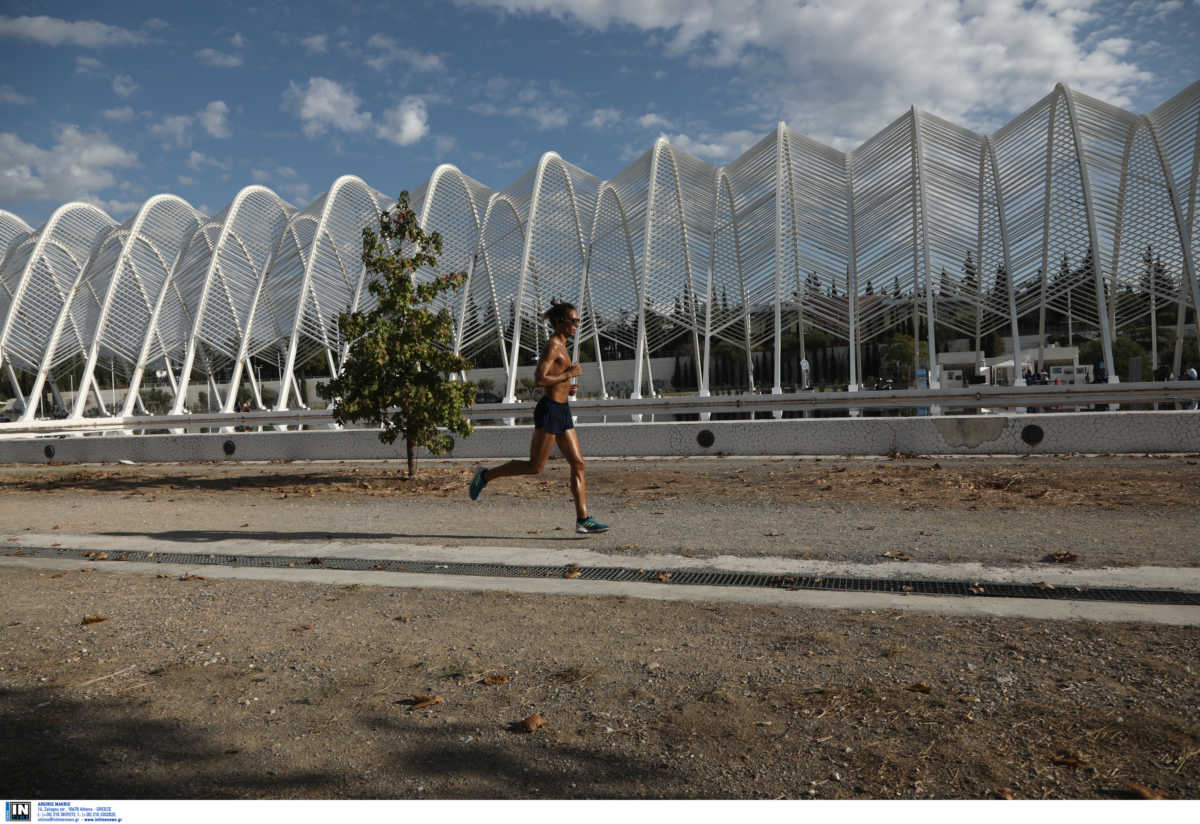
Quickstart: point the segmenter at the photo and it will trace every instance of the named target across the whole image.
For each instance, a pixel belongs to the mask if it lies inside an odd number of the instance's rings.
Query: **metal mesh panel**
[[[743,358],[754,386],[752,350],[791,347],[811,328],[849,342],[854,385],[858,345],[908,327],[934,345],[947,335],[973,339],[978,350],[992,333],[1014,334],[1014,316],[1027,328],[1100,338],[1110,360],[1113,334],[1149,323],[1158,338],[1157,311],[1196,304],[1193,255],[1200,194],[1200,83],[1193,84],[1142,118],[1061,86],[987,138],[914,108],[847,155],[779,125],[726,167],[718,170],[661,139],[628,167],[604,183],[552,153],[498,194],[449,165],[439,166],[411,197],[425,228],[444,237],[439,271],[470,271],[467,289],[448,297],[459,352],[507,367],[510,396],[519,364],[534,361],[549,331],[538,318],[553,298],[577,303],[583,321],[577,341],[580,357],[636,358],[641,377],[647,354],[698,354],[701,389],[706,389],[713,356]],[[339,312],[372,307],[360,260],[361,228],[374,224],[387,199],[357,178],[346,176],[300,214],[263,187],[249,187],[214,218],[204,219],[177,197],[157,196],[120,227],[92,205],[67,204],[39,231],[0,210],[0,363],[35,374],[37,387],[85,361],[85,383],[103,362],[137,387],[144,369],[160,362],[177,385],[175,411],[181,410],[193,372],[236,383],[249,360],[275,360],[285,378],[278,408],[287,408],[295,369],[317,357],[335,368],[345,351],[336,329]],[[1184,328],[1176,321],[1176,369]]]
[[[915,307],[924,312],[924,296],[927,284],[924,261],[913,136],[912,112],[894,122],[880,134],[851,155],[856,245],[856,279],[861,289],[887,284],[893,299],[865,301],[861,306],[856,305],[859,341],[882,335],[891,325],[905,322],[901,307]],[[835,277],[830,286],[831,297],[846,296],[851,288],[848,270],[840,280]],[[897,291],[903,301],[894,299]]]

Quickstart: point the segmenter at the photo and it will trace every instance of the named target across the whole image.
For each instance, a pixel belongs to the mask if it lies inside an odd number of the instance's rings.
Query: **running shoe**
[[[576,521],[576,532],[580,534],[602,533],[608,531],[610,526],[597,522],[594,518],[590,517]]]
[[[488,483],[484,478],[485,469],[481,466],[477,466],[473,478],[470,483],[469,488],[469,494],[472,501],[477,500],[481,492]]]

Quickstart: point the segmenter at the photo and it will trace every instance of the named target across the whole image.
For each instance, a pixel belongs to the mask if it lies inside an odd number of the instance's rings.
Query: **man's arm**
[[[567,357],[565,347],[553,340],[548,342],[535,372],[535,381],[537,386],[548,387],[566,381],[581,374],[582,370],[580,365],[571,363]],[[554,368],[560,358],[567,362],[567,366],[559,371]]]

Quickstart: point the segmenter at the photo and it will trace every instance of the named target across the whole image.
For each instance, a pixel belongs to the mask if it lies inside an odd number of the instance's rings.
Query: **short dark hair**
[[[556,302],[552,300],[550,308],[541,315],[542,319],[554,325],[565,321],[567,317],[567,313],[577,308],[569,302]]]

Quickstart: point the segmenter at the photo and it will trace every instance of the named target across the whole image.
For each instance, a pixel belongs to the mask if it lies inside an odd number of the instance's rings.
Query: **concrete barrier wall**
[[[1193,411],[1146,411],[1018,415],[881,418],[833,418],[665,423],[579,424],[578,431],[585,455],[592,457],[738,455],[1000,454],[1200,452],[1200,413]],[[366,430],[87,437],[51,437],[0,441],[0,463],[93,462],[162,462],[373,459],[403,460],[404,443],[381,444],[375,432]],[[479,426],[472,437],[458,440],[450,457],[487,460],[527,456],[531,426]]]

